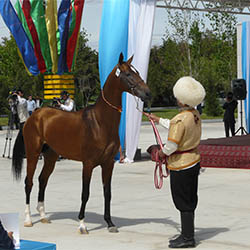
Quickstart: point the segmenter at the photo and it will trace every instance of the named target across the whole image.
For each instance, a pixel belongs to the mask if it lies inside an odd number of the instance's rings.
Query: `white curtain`
[[[128,58],[133,55],[134,55],[132,63],[136,69],[140,72],[142,78],[146,83],[147,77],[148,67],[151,45],[153,29],[155,12],[155,8],[156,0],[130,0],[129,24],[128,45]],[[125,141],[126,155],[126,162],[133,162],[136,151],[138,145],[139,135],[141,123],[142,113],[136,109],[143,110],[143,102],[137,98],[127,93],[126,112],[126,137]]]
[[[241,40],[241,53],[242,59],[241,57],[242,75],[243,79],[247,80],[246,81],[247,96],[244,102],[244,110],[246,125],[246,129],[248,132],[249,134],[250,128],[250,103],[249,99],[250,83],[250,44],[249,46],[250,38],[250,22],[244,22],[242,25],[242,30],[241,28],[242,33],[240,38]]]

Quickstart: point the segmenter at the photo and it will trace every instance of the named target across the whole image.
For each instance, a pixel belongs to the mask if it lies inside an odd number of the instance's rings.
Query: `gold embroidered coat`
[[[168,140],[178,144],[177,151],[172,154],[168,157],[168,168],[172,170],[178,170],[186,168],[192,166],[200,161],[200,155],[197,148],[200,142],[201,134],[201,122],[200,115],[198,111],[194,109],[187,110],[183,110],[173,118],[170,122],[170,126],[168,136]]]

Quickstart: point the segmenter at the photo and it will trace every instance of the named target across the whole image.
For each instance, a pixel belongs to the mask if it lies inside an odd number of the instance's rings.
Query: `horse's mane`
[[[91,104],[93,105],[90,105],[86,107],[81,110],[82,112],[82,118],[85,119],[89,118],[89,114],[94,108],[95,104]]]

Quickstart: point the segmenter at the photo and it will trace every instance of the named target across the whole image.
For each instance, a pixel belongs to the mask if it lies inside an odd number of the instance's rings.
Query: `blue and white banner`
[[[99,70],[100,74],[101,88],[102,88],[108,76],[118,62],[121,51],[124,56],[124,60],[127,60],[128,29],[129,9],[129,0],[104,0],[103,6],[101,26],[100,32],[99,47]],[[119,130],[120,142],[123,149],[124,147],[125,137],[126,123],[125,119],[126,109],[126,94],[124,93],[122,97],[122,111]]]
[[[154,21],[155,13],[155,0],[131,0],[130,3],[129,29],[128,50],[128,59],[132,55],[134,55],[132,63],[136,69],[140,72],[140,75],[145,82],[147,81],[147,76],[150,53]],[[139,137],[142,115],[141,111],[143,110],[143,103],[140,99],[129,94],[127,94],[126,111],[126,139],[125,143],[126,147],[126,158],[128,162],[132,162],[138,145]]]
[[[118,62],[119,54],[123,52],[125,59],[129,58],[134,55],[132,63],[139,72],[144,81],[146,82],[151,44],[154,20],[156,0],[104,0],[100,37],[99,44],[99,67],[101,83],[102,88],[107,77],[113,68]],[[143,103],[132,95],[127,94],[127,99],[124,94],[122,101],[123,110],[121,118],[119,132],[121,144],[123,149],[125,143],[126,153],[126,160],[132,163],[138,144],[142,113],[138,109],[143,110]]]
[[[250,119],[249,115],[250,107],[249,95],[250,85],[250,22],[243,22],[242,25],[241,45],[241,53],[242,73],[242,78],[246,80],[247,97],[246,98],[244,102],[244,107],[246,123],[246,129],[248,132],[249,134],[250,128],[250,123],[249,119]]]

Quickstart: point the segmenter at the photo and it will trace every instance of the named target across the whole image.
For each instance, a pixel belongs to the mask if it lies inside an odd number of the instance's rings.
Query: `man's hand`
[[[13,233],[14,232],[8,232],[8,237],[13,241],[14,240]]]
[[[159,154],[160,159],[164,159],[166,156],[163,152],[162,150],[159,150],[158,154]]]
[[[57,100],[57,104],[55,106],[59,108],[61,107],[61,104],[59,100]]]
[[[149,113],[144,113],[144,115],[148,117],[148,118],[153,120],[154,122],[159,123],[160,117],[157,116],[151,113],[147,114]]]

